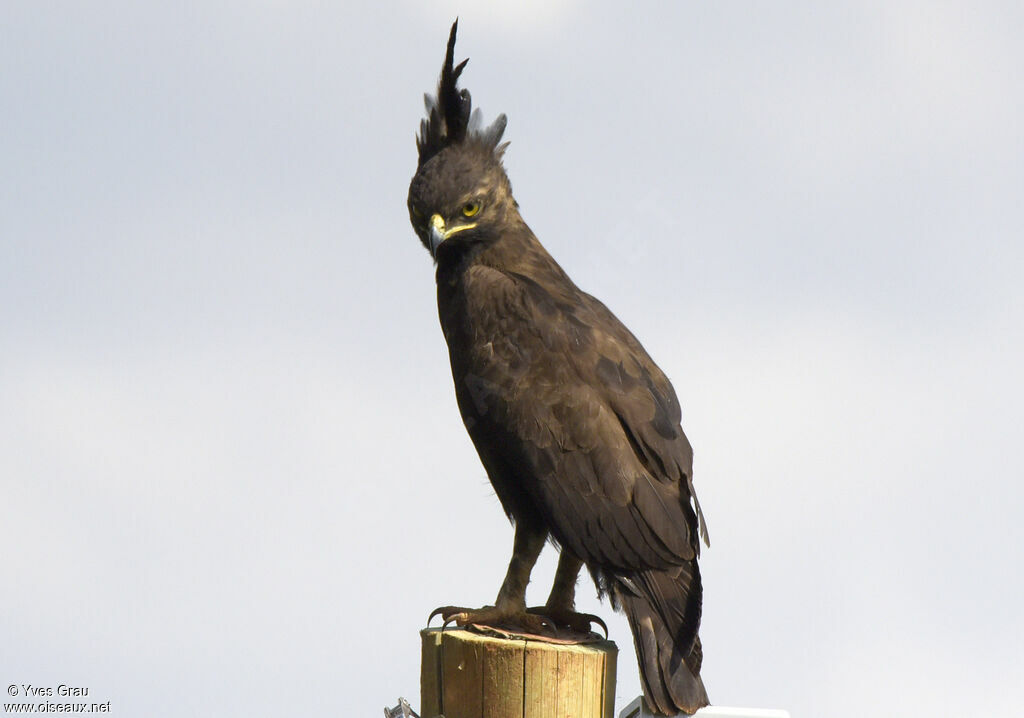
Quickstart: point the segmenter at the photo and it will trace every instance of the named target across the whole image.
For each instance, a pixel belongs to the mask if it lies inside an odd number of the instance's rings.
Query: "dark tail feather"
[[[663,571],[645,571],[617,580],[617,598],[628,619],[633,635],[645,699],[651,712],[664,715],[691,714],[710,703],[700,675],[702,652],[698,634],[701,606],[701,583],[695,560],[687,565]]]

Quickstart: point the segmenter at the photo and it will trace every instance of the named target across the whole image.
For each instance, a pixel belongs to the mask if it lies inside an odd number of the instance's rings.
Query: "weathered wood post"
[[[422,631],[421,693],[420,718],[435,718],[439,715],[449,718],[613,718],[614,708],[617,646],[608,640],[578,644],[561,644],[521,638],[499,638],[460,629],[428,628]]]

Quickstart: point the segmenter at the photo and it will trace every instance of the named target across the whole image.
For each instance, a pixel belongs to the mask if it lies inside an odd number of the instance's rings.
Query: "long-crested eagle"
[[[697,560],[707,530],[692,482],[692,448],[681,427],[681,409],[672,385],[630,331],[599,301],[578,288],[540,243],[522,218],[503,167],[505,115],[484,127],[479,110],[471,111],[470,93],[456,85],[467,61],[453,64],[457,22],[452,26],[436,98],[427,96],[427,113],[417,137],[418,167],[409,189],[408,208],[414,230],[435,259],[439,318],[448,346],[458,405],[465,425],[502,506],[515,527],[513,556],[494,605],[476,609],[448,606],[437,610],[447,622],[516,626],[536,633],[558,626],[587,631],[595,617],[574,612],[575,583],[584,563],[600,592],[625,613],[632,630],[647,707],[660,714],[692,713],[709,702],[700,674],[702,651],[698,634],[703,592]],[[532,568],[548,538],[561,549],[553,588],[544,607],[526,609],[525,592]]]

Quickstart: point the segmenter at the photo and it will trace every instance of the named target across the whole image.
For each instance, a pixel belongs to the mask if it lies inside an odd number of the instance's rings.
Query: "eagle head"
[[[465,250],[494,240],[516,204],[501,160],[508,143],[500,142],[508,120],[502,113],[487,127],[483,127],[480,109],[472,110],[470,94],[466,89],[458,89],[457,81],[468,60],[454,66],[453,61],[457,27],[457,19],[451,29],[436,97],[425,95],[427,116],[421,123],[417,143],[419,156],[417,170],[409,187],[408,208],[413,229],[436,260],[443,244],[445,254],[456,249]]]

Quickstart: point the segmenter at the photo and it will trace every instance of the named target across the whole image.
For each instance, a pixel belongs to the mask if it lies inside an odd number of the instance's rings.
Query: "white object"
[[[695,718],[791,718],[787,710],[773,709],[744,708],[720,706],[708,706],[699,710],[694,714]],[[619,714],[619,718],[661,718],[646,711],[643,702],[642,697],[638,697],[623,709]]]

